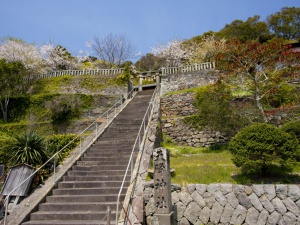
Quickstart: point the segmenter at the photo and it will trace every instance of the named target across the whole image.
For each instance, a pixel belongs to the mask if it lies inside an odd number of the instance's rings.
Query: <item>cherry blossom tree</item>
[[[189,55],[187,51],[183,49],[182,41],[176,39],[169,42],[165,45],[164,44],[160,44],[155,47],[153,47],[151,52],[156,56],[157,56],[165,60],[165,66],[168,67],[173,67],[180,66],[187,60]]]
[[[0,43],[0,59],[5,59],[9,62],[15,62],[20,61],[25,67],[27,69],[32,72],[37,72],[40,67],[42,63],[42,59],[39,52],[39,48],[36,45],[32,44],[28,44],[23,41],[23,40],[13,38],[9,38],[6,40],[2,41],[2,43]]]

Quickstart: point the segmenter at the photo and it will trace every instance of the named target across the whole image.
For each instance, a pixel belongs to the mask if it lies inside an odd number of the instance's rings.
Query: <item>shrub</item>
[[[43,164],[43,163],[47,157],[45,153],[46,147],[45,141],[43,137],[37,134],[36,132],[30,130],[23,133],[14,135],[12,136],[13,140],[12,141],[5,149],[5,154],[10,164],[13,165],[24,163],[26,163],[30,165],[35,166]]]
[[[296,136],[300,141],[300,121],[293,121],[286,123],[280,128],[284,131],[290,134]]]
[[[194,127],[198,128],[201,126],[207,126],[213,130],[219,131],[228,136],[234,136],[248,121],[246,120],[233,110],[232,111],[231,102],[232,97],[229,89],[223,82],[219,81],[216,84],[207,86],[200,87],[196,94],[195,99],[195,104],[199,111],[198,115],[184,120],[188,123]]]
[[[75,140],[66,147],[67,144],[73,140],[76,136],[76,134],[54,134],[56,135],[52,135],[47,139],[48,145],[47,152],[47,156],[50,158],[57,152],[59,151],[64,147],[66,148],[59,153],[56,158],[58,161],[58,163],[62,162],[65,158],[69,156],[70,151],[74,149],[79,143],[79,139],[77,139]]]
[[[294,164],[300,156],[298,141],[295,137],[271,125],[263,123],[264,124],[257,124],[249,126],[243,129],[232,138],[229,144],[229,149],[233,155],[233,161],[236,166],[242,168],[243,173],[257,173],[265,175],[268,174],[290,171]]]
[[[53,124],[58,124],[67,123],[72,119],[78,117],[80,113],[79,111],[80,101],[76,96],[60,96],[55,99],[46,103],[46,107],[50,109],[52,113],[51,117]]]

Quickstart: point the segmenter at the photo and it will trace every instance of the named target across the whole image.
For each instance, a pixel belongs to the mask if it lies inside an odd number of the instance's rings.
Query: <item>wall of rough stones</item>
[[[217,71],[212,69],[213,70],[204,70],[192,73],[183,74],[179,74],[167,75],[161,77],[161,92],[160,90],[161,95],[163,95],[168,92],[173,91],[182,90],[191,88],[206,84],[213,83],[214,81],[217,77],[218,73]]]
[[[176,224],[180,225],[203,224],[236,225],[240,224],[255,225],[257,224],[262,225],[300,225],[300,185],[286,185],[282,184],[274,185],[269,184],[261,185],[252,185],[248,186],[228,184],[192,184],[183,189],[178,185],[172,185],[172,203],[174,204]],[[153,191],[154,185],[151,183],[144,186],[144,203],[147,225],[157,225],[157,219],[154,214],[155,204],[153,196]]]
[[[194,114],[198,111],[193,104],[194,102],[195,92],[187,92],[189,93],[184,93],[161,96],[161,103],[162,125],[162,129],[165,134],[173,140],[173,142],[181,145],[185,145],[197,147],[202,146],[210,146],[214,144],[223,143],[227,141],[227,138],[217,131],[212,131],[208,129],[201,131],[190,126],[183,121],[185,116],[189,116]]]

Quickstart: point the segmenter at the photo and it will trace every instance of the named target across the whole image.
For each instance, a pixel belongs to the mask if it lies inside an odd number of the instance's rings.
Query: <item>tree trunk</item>
[[[265,123],[266,122],[268,121],[263,108],[262,104],[261,104],[259,96],[256,96],[255,100],[258,107],[260,111],[260,113]]]
[[[7,97],[4,98],[4,104],[0,99],[0,104],[3,117],[5,123],[7,123],[8,119],[7,116],[7,111],[9,100],[9,98]]]

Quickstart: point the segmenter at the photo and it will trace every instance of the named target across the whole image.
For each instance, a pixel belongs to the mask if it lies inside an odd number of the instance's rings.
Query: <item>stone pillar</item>
[[[143,89],[143,85],[142,87],[143,83],[143,76],[141,75],[137,76],[139,77],[139,91],[142,91]]]
[[[154,216],[158,217],[159,225],[174,225],[174,216],[171,195],[170,169],[169,157],[169,153],[166,149],[162,148],[155,149],[153,154],[154,168],[154,194],[155,208],[155,212]]]
[[[160,74],[158,73],[155,74],[156,82],[156,87],[159,87],[160,83]]]

